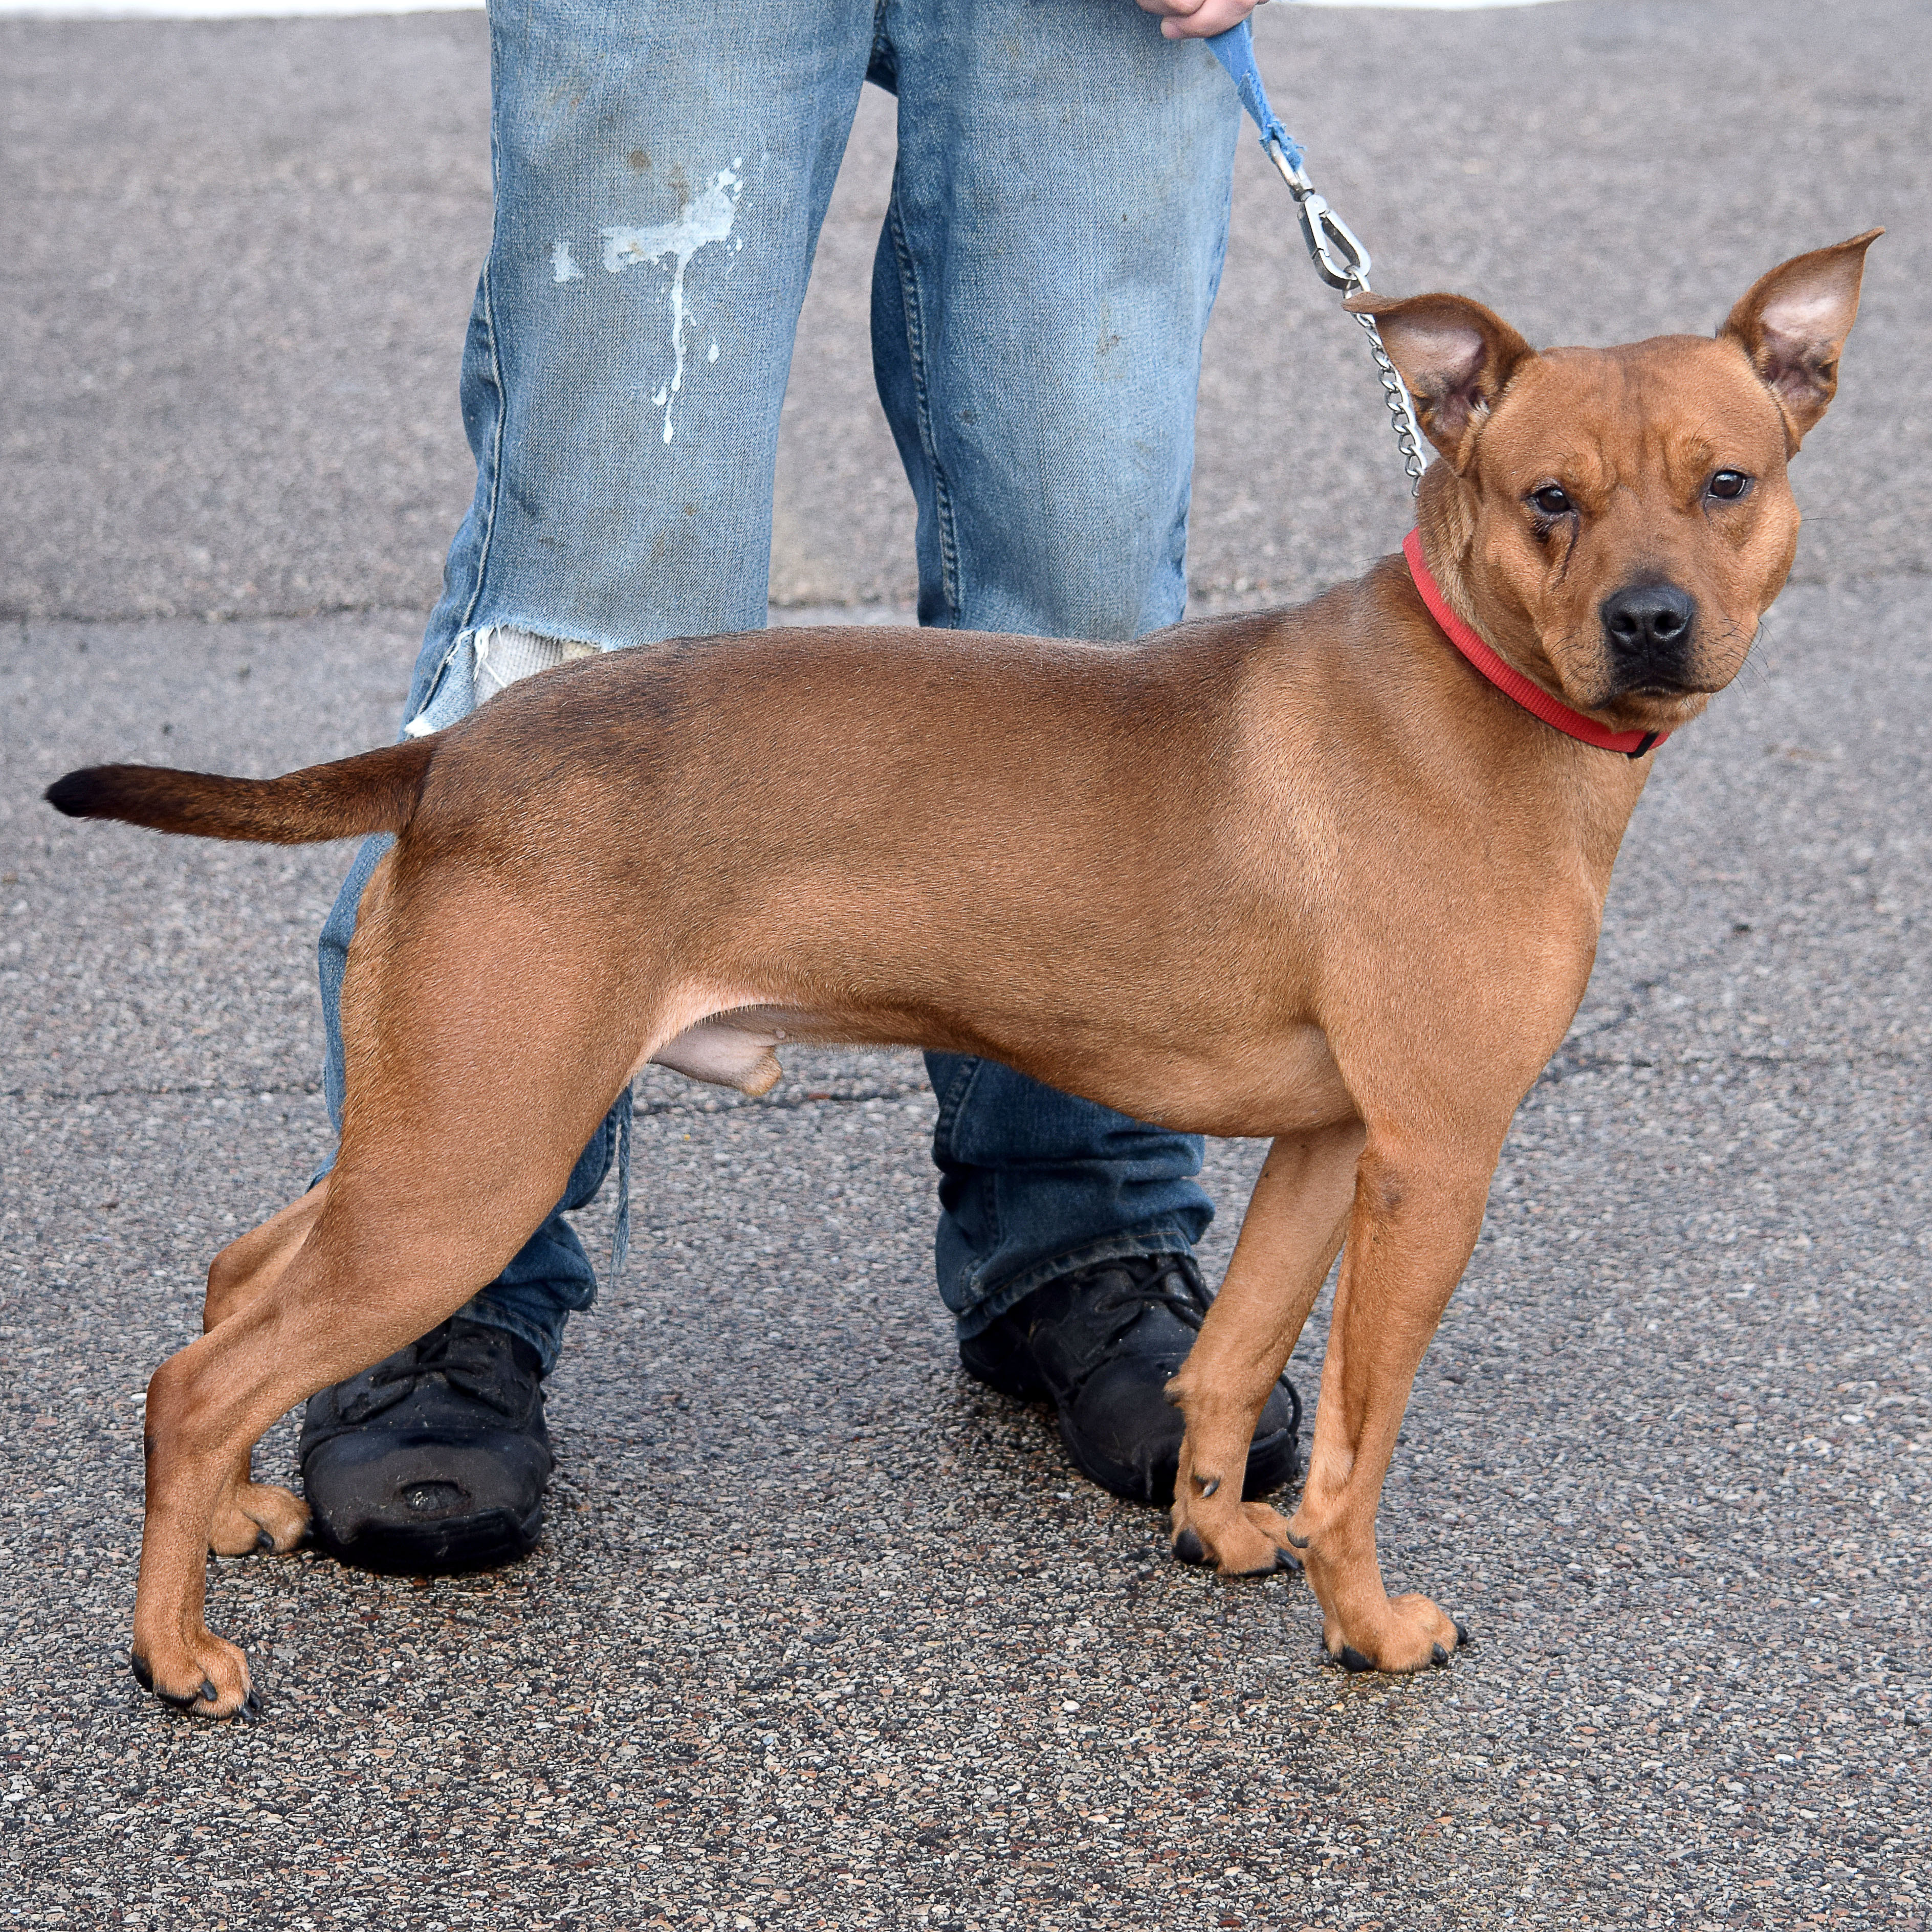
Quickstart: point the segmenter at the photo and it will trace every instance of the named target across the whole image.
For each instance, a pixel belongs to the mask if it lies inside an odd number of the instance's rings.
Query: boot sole
[[[419,1575],[457,1574],[503,1565],[527,1556],[541,1539],[545,1507],[542,1500],[520,1522],[508,1510],[496,1509],[438,1523],[404,1526],[371,1525],[346,1540],[334,1535],[319,1515],[314,1522],[311,1540],[325,1552],[344,1564],[379,1574]]]

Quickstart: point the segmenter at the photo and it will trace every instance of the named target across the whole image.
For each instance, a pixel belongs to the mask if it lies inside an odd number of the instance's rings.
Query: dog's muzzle
[[[1676,693],[1692,687],[1691,662],[1695,646],[1697,608],[1694,598],[1678,586],[1666,583],[1628,586],[1604,599],[1599,609],[1606,650],[1612,670],[1613,696],[1636,690]]]

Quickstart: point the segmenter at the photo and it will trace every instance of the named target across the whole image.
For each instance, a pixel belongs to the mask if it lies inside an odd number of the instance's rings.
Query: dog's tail
[[[416,811],[436,748],[433,739],[414,740],[272,779],[258,780],[135,765],[106,765],[76,770],[58,779],[44,795],[49,803],[67,817],[116,820],[164,832],[231,840],[298,844],[404,830]]]

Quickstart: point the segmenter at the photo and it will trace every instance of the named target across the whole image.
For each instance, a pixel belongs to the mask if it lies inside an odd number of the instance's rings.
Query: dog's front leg
[[[204,1334],[274,1288],[322,1210],[331,1184],[326,1178],[293,1203],[223,1249],[211,1264],[204,1304]],[[225,1488],[216,1504],[208,1542],[214,1553],[230,1556],[290,1551],[306,1537],[310,1514],[305,1504],[286,1488],[253,1481],[251,1442],[241,1450],[231,1467]]]
[[[1258,1415],[1293,1349],[1343,1238],[1365,1132],[1353,1119],[1310,1134],[1276,1138],[1257,1180],[1225,1281],[1187,1360],[1167,1390],[1186,1418],[1172,1514],[1174,1551],[1186,1562],[1215,1563],[1225,1574],[1252,1574],[1274,1570],[1291,1548],[1286,1520],[1268,1505],[1242,1500],[1244,1471]]]
[[[1385,1140],[1372,1132],[1361,1158],[1328,1339],[1309,1477],[1288,1533],[1323,1610],[1327,1651],[1350,1669],[1404,1672],[1445,1662],[1463,1635],[1458,1624],[1427,1598],[1415,1594],[1391,1600],[1384,1590],[1376,1553],[1376,1521],[1381,1491],[1417,1368],[1472,1250],[1480,1228],[1494,1158],[1459,1155],[1421,1142]]]

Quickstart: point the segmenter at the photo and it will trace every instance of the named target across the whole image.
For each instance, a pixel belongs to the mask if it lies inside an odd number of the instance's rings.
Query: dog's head
[[[1351,298],[1350,309],[1372,314],[1413,398],[1423,430],[1443,458],[1424,484],[1424,533],[1450,594],[1497,650],[1570,704],[1620,729],[1669,730],[1688,720],[1736,675],[1792,562],[1799,519],[1786,466],[1834,394],[1840,350],[1856,315],[1864,254],[1878,231],[1795,258],[1762,277],[1739,302],[1714,339],[1673,336],[1609,349],[1536,350],[1482,304],[1455,295]]]

